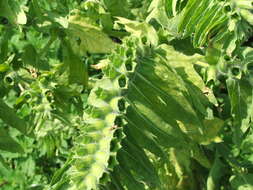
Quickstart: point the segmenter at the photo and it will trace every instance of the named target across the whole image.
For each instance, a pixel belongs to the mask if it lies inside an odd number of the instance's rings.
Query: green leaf
[[[243,17],[250,23],[252,23],[252,15],[250,12],[252,9],[248,9],[242,8],[245,6],[240,6],[240,4],[245,5],[245,4],[250,5],[251,0],[250,2],[242,0],[238,1],[229,1],[206,0],[200,1],[196,0],[192,0],[182,2],[182,6],[183,10],[176,16],[175,5],[178,7],[180,1],[174,1],[170,0],[168,4],[168,10],[170,10],[170,14],[174,14],[173,20],[174,18],[175,20],[178,16],[179,22],[174,22],[178,29],[181,34],[181,38],[183,38],[191,36],[192,38],[194,47],[201,47],[208,44],[213,46],[213,44],[218,47],[226,50],[226,51],[230,56],[235,49],[237,45],[248,38],[251,34],[252,29],[247,22],[243,19],[240,18]],[[167,23],[163,23],[162,26],[167,27]],[[184,2],[186,2],[186,6],[184,7]],[[160,15],[159,18],[163,18]],[[226,27],[229,30],[225,30]]]
[[[237,1],[232,1],[233,5],[239,8],[238,12],[241,14],[244,19],[252,25],[253,25],[253,16],[252,12],[253,8],[252,5],[253,1],[251,0],[239,0]]]
[[[186,149],[189,149],[189,147],[192,151],[192,153],[191,157],[195,159],[195,160],[199,162],[199,164],[200,164],[206,168],[210,169],[211,168],[211,164],[209,159],[205,154],[204,149],[203,151],[203,147],[200,146],[196,143],[192,143],[191,145],[190,143],[188,148],[186,146]],[[184,150],[186,151],[188,150]]]
[[[26,24],[27,20],[27,18],[23,8],[19,0],[0,0],[0,16],[3,16],[7,18],[12,24]]]
[[[74,164],[69,171],[69,175],[74,188],[79,189],[83,188],[90,189],[95,188],[99,185],[99,180],[105,181],[106,170],[114,168],[123,174],[118,175],[121,184],[130,188],[137,185],[139,189],[144,189],[140,182],[151,188],[161,188],[156,170],[146,153],[142,148],[156,154],[158,158],[163,158],[167,154],[165,149],[172,148],[174,149],[175,170],[179,178],[178,183],[178,187],[187,187],[194,189],[195,185],[190,182],[193,177],[190,166],[193,158],[206,168],[210,168],[210,163],[203,151],[199,148],[197,143],[204,143],[208,144],[214,141],[220,128],[222,123],[219,119],[207,121],[196,112],[195,105],[190,97],[192,93],[187,86],[187,80],[192,81],[199,88],[205,88],[204,83],[193,67],[192,63],[204,58],[199,55],[191,56],[187,56],[176,51],[171,47],[163,48],[159,47],[153,48],[148,45],[140,44],[139,38],[135,37],[131,37],[132,40],[126,39],[122,45],[117,48],[113,54],[108,57],[109,64],[103,69],[104,77],[96,82],[95,86],[91,92],[88,101],[88,107],[85,116],[87,125],[79,128],[84,132],[75,141],[75,147]],[[121,131],[107,131],[109,129],[120,128],[122,127],[127,136],[119,145],[122,135]],[[104,152],[100,159],[95,155],[101,154],[102,149]],[[208,105],[203,103],[204,110]],[[106,136],[100,135],[106,131]],[[144,142],[139,144],[141,138]],[[143,138],[139,137],[143,132]],[[132,183],[131,184],[131,179],[135,179]],[[183,68],[186,70],[181,70],[178,68]],[[177,148],[181,150],[179,154]],[[117,164],[120,166],[115,168]]]
[[[215,190],[219,189],[220,185],[219,186],[222,175],[223,177],[224,164],[220,161],[219,156],[219,155],[216,151],[215,159],[212,167],[209,173],[207,180],[207,190]]]
[[[69,83],[74,83],[81,84],[85,86],[87,86],[88,80],[88,72],[87,67],[79,55],[77,55],[73,52],[72,48],[68,42],[64,40],[62,43],[64,48],[64,63],[68,66],[69,70]]]
[[[25,46],[23,56],[22,54],[22,59],[25,65],[31,65],[36,68],[38,68],[38,64],[37,66],[38,62],[37,62],[38,60],[37,59],[38,55],[36,50],[33,45],[29,44],[30,45]]]
[[[168,27],[169,18],[168,17],[166,13],[165,5],[165,1],[167,0],[153,0],[149,7],[148,11],[149,13],[148,17],[146,19],[147,22],[150,22],[152,18],[153,19],[156,19],[160,25],[161,24],[164,27]],[[170,3],[166,4],[168,5],[168,6],[172,4]]]
[[[24,153],[24,151],[22,147],[15,141],[14,140],[12,137],[10,137],[6,130],[2,129],[1,127],[0,129],[0,149],[10,152],[15,153]]]
[[[179,52],[175,52],[176,58],[175,57],[176,64],[169,64],[177,71],[178,75],[180,75],[186,84],[187,85],[185,85],[192,94],[191,98],[192,98],[196,108],[197,109],[205,115],[206,109],[205,111],[203,106],[208,106],[211,102],[213,105],[217,105],[217,101],[211,89],[208,88],[205,84],[199,73],[198,73],[194,67],[196,65],[198,65],[198,62],[204,61],[204,57],[202,55],[196,54],[195,54],[191,56],[186,56],[183,54]],[[164,44],[160,46],[161,49],[166,51],[166,56],[170,57],[171,55],[171,51],[175,50],[170,46]],[[180,43],[184,43],[183,41],[181,42],[177,42]],[[208,67],[208,64],[205,65]],[[194,96],[192,95],[195,94]]]
[[[135,189],[135,188],[139,190],[145,190],[144,184],[140,183],[140,181],[139,181],[135,178],[131,174],[126,166],[122,164],[121,166],[116,166],[115,170],[114,175],[117,176],[118,180],[117,178],[119,184],[124,184],[128,189]],[[120,185],[122,186],[124,185]]]
[[[59,169],[55,172],[53,177],[50,183],[50,185],[55,185],[59,180],[60,182],[60,180],[64,175],[67,170],[68,170],[71,165],[72,160],[68,160],[63,166],[63,167]]]
[[[118,21],[117,22],[124,25],[125,28],[127,32],[131,33],[131,35],[136,37],[140,39],[147,40],[147,42],[155,46],[158,45],[158,37],[156,31],[152,26],[145,22],[139,22],[126,19],[122,17],[117,17]]]
[[[213,142],[218,143],[222,142],[222,140],[219,136],[218,134],[224,124],[224,121],[218,118],[215,118],[211,120],[204,120],[204,124],[205,126],[203,138],[201,144],[206,145],[207,145]]]
[[[240,148],[242,157],[243,157],[243,159],[250,163],[253,163],[253,134],[252,132],[249,134],[243,139],[242,144]]]
[[[237,174],[239,175],[235,175],[230,178],[230,182],[232,187],[232,190],[252,190],[253,188],[253,174]]]
[[[9,65],[5,64],[0,64],[0,72],[5,72],[9,70],[10,69]]]
[[[6,176],[10,177],[11,176],[11,172],[10,169],[6,163],[3,157],[0,155],[0,175],[4,176],[8,177]]]
[[[15,128],[21,132],[26,135],[28,134],[27,127],[27,126],[26,122],[18,117],[13,109],[8,106],[4,101],[0,99],[0,119],[2,119],[6,124],[11,126],[11,127]]]
[[[239,147],[243,139],[243,135],[248,129],[250,125],[250,121],[253,115],[253,110],[252,112],[253,105],[253,101],[252,97],[253,93],[253,88],[249,81],[245,79],[237,80],[233,78],[229,78],[226,82],[227,83],[228,93],[230,98],[231,106],[231,113],[233,118],[233,122],[234,140]]]
[[[5,31],[2,35],[2,37],[0,41],[1,45],[0,46],[0,64],[3,64],[6,60],[8,56],[9,44],[9,39],[11,35],[11,30],[9,29]]]
[[[157,173],[157,172],[145,153],[136,143],[137,142],[131,142],[127,140],[123,140],[122,145],[123,147],[119,152],[117,157],[118,161],[126,167],[129,172],[130,170],[130,175],[135,176],[141,177],[141,180],[147,184],[151,187],[159,187],[160,183]]]
[[[121,16],[126,17],[126,18],[130,16],[131,14],[128,2],[127,0],[120,0],[122,1],[114,0],[102,0],[102,2],[104,5],[113,16]]]
[[[72,43],[74,44],[75,50],[80,54],[78,55],[83,55],[87,52],[92,53],[110,53],[115,47],[115,43],[97,26],[88,18],[84,16],[78,11],[74,10],[69,19],[69,24],[68,31],[73,38],[72,39]]]

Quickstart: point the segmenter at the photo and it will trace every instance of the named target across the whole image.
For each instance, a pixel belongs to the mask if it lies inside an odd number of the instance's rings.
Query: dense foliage
[[[0,189],[7,190],[169,190],[253,190],[253,133],[252,129],[253,105],[253,0],[80,0],[0,0]]]

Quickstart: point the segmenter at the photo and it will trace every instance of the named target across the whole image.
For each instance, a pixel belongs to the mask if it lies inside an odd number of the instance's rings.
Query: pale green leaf
[[[109,53],[115,48],[115,44],[102,30],[102,29],[97,26],[86,17],[82,15],[79,11],[74,11],[69,18],[69,25],[68,30],[72,37],[73,36],[72,42],[75,46],[80,55],[84,55],[86,52],[93,53]],[[73,40],[77,40],[76,42]]]
[[[156,19],[160,25],[161,24],[164,27],[169,27],[168,22],[169,24],[169,19],[166,13],[165,5],[165,1],[167,0],[154,0],[150,5],[149,9],[148,10],[149,14],[147,18],[146,19],[147,22],[150,22],[152,18],[153,19]],[[170,4],[172,3],[168,3],[168,7]]]
[[[158,45],[158,37],[156,31],[152,26],[145,22],[140,22],[131,20],[121,17],[117,17],[118,21],[117,22],[124,25],[127,32],[128,31],[132,35],[136,37],[141,39],[146,38],[149,43],[153,45]]]
[[[19,0],[0,0],[0,15],[5,17],[13,24],[26,24],[27,20],[26,13],[25,15],[24,9],[21,4]]]

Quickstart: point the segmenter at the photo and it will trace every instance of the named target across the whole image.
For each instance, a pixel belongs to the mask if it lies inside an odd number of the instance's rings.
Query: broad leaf
[[[15,128],[24,134],[28,134],[27,127],[27,123],[23,120],[18,117],[13,109],[8,106],[4,101],[0,99],[0,119],[8,125],[9,125],[14,128]]]
[[[22,147],[11,137],[9,135],[7,131],[1,128],[3,127],[1,125],[0,130],[0,149],[3,150],[10,152],[17,153],[23,153],[24,151]]]
[[[75,45],[76,49],[75,49],[80,55],[84,55],[86,52],[93,53],[108,53],[112,51],[115,47],[115,43],[97,26],[93,23],[88,18],[84,16],[78,11],[74,11],[69,18],[69,25],[68,29],[69,33],[73,36],[72,43]],[[78,41],[73,41],[76,40]]]
[[[85,86],[87,86],[88,80],[88,74],[87,67],[79,55],[74,54],[72,48],[68,42],[64,41],[63,40],[64,52],[64,62],[68,68],[69,70],[69,83],[74,83],[81,84]]]

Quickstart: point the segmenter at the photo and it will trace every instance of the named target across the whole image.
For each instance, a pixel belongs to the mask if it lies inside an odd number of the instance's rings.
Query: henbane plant
[[[253,46],[252,42],[253,20],[253,0],[71,0],[0,0],[0,91],[0,189],[11,190],[43,189],[49,190],[253,190],[253,135],[252,131],[253,107]]]
[[[80,128],[80,135],[75,141],[72,165],[67,172],[71,189],[97,189],[101,187],[112,189],[124,189],[123,187],[143,189],[147,187],[161,189],[162,187],[158,172],[154,165],[149,159],[147,154],[154,154],[156,159],[161,159],[165,166],[169,161],[167,150],[171,148],[180,148],[186,151],[184,156],[190,162],[184,166],[179,163],[180,171],[176,171],[179,178],[178,186],[183,186],[184,182],[184,175],[194,175],[188,171],[191,158],[195,159],[203,166],[209,168],[211,164],[197,144],[208,144],[214,141],[219,141],[217,134],[222,124],[221,120],[209,116],[205,109],[215,104],[215,99],[211,92],[207,96],[202,93],[206,88],[198,73],[194,69],[194,64],[203,61],[203,56],[199,55],[187,56],[175,51],[171,46],[163,45],[154,48],[144,44],[136,38],[125,40],[106,61],[107,65],[103,70],[104,76],[96,82],[95,86],[91,92],[88,101],[88,107],[84,116],[86,125]],[[190,82],[188,78],[195,78],[194,83]],[[197,99],[193,98],[192,94],[198,95]],[[195,188],[193,183],[190,188]],[[141,184],[137,179],[142,180]],[[144,148],[149,152],[143,151]]]

